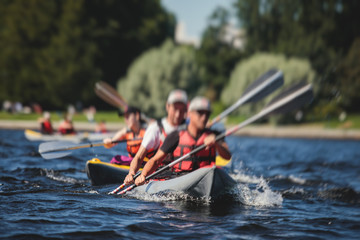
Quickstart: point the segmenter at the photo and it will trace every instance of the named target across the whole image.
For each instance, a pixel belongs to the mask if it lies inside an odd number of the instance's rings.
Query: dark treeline
[[[101,103],[94,94],[93,88],[96,81],[103,80],[115,86],[116,82],[125,75],[130,64],[143,52],[162,43],[168,38],[173,38],[176,21],[173,15],[162,7],[159,0],[128,0],[124,1],[110,0],[0,0],[0,47],[2,51],[0,58],[0,101],[9,100],[27,103],[37,102],[46,108],[62,108],[81,99],[86,104]],[[215,100],[219,100],[219,94],[227,82],[236,63],[258,52],[282,54],[288,57],[299,57],[308,59],[317,73],[316,84],[319,91],[313,107],[328,114],[337,114],[342,111],[356,112],[360,110],[358,102],[360,95],[360,66],[358,62],[360,51],[360,29],[357,25],[360,21],[360,0],[235,0],[233,6],[240,24],[246,33],[246,47],[244,51],[240,51],[221,41],[220,35],[229,18],[229,10],[220,8],[214,12],[204,33],[200,48],[195,49],[197,62],[204,70],[203,85],[207,86],[208,94]]]
[[[103,80],[115,85],[118,78],[126,73],[128,65],[140,54],[151,47],[161,44],[165,39],[174,35],[175,20],[173,16],[165,11],[160,4],[159,0],[144,1],[138,0],[119,1],[115,0],[51,0],[47,1],[39,0],[0,0],[0,47],[2,51],[0,57],[0,100],[20,101],[29,104],[36,101],[46,108],[63,108],[68,104],[81,100],[86,103],[102,102],[95,98],[93,87],[96,81]]]

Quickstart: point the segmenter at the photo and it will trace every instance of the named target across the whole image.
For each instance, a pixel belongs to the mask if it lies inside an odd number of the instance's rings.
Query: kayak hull
[[[219,167],[213,166],[209,166],[198,169],[194,171],[178,177],[169,180],[157,181],[151,181],[147,184],[140,186],[136,187],[132,192],[139,194],[147,194],[180,193],[184,193],[192,197],[199,198],[209,198],[213,200],[217,199],[221,196],[227,193],[227,191],[234,187],[236,183],[226,172],[225,170]]]

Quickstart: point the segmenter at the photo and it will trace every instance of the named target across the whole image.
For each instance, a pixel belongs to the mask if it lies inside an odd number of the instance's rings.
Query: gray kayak
[[[219,167],[213,166],[209,166],[198,169],[194,171],[178,177],[172,179],[166,180],[156,181],[158,180],[151,181],[147,184],[135,188],[131,191],[137,194],[141,194],[145,193],[150,194],[156,194],[176,192],[177,193],[184,193],[197,198],[207,198],[216,199],[221,196],[225,194],[232,188],[237,184],[228,174],[225,170]]]

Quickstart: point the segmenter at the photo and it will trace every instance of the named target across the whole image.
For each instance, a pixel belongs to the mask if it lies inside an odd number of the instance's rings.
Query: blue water
[[[94,157],[109,161],[111,156],[117,153],[126,151],[123,144],[109,150],[99,147],[88,149],[74,150],[70,156],[61,159],[45,160],[37,152],[39,142],[29,142],[25,138],[22,130],[0,130],[0,210],[1,216],[0,239],[144,239],[314,239],[359,239],[360,233],[360,142],[354,141],[283,139],[240,137],[230,136],[227,141],[233,153],[232,164],[226,169],[238,183],[234,191],[234,198],[214,202],[203,200],[185,200],[180,196],[121,196],[107,195],[118,185],[92,186],[84,171],[85,161]]]

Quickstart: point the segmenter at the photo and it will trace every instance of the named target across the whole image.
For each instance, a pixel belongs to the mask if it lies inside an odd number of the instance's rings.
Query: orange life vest
[[[192,155],[188,158],[176,164],[171,169],[176,172],[186,171],[190,171],[209,165],[215,164],[216,154],[216,150],[214,146],[213,146],[206,150],[205,148],[196,153]],[[204,144],[204,139],[208,136],[213,133],[211,130],[206,129],[198,139],[194,139],[187,130],[183,130],[179,131],[179,143],[177,147],[173,153],[173,159],[175,160],[190,152],[196,148]]]
[[[130,130],[129,129],[125,135],[125,139],[128,140],[127,143],[127,150],[129,154],[130,157],[135,157],[136,153],[137,153],[141,145],[142,139],[144,136],[146,130],[145,128],[141,128],[138,134],[136,134],[132,131]],[[155,155],[156,151],[155,150],[151,150],[147,152],[146,157],[149,158],[150,158]]]

